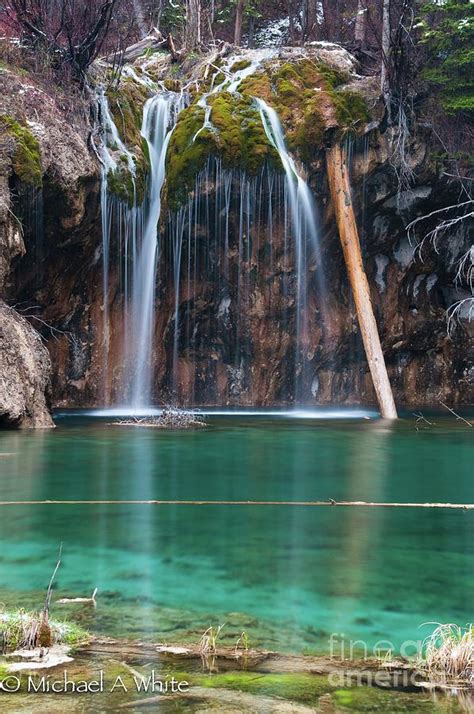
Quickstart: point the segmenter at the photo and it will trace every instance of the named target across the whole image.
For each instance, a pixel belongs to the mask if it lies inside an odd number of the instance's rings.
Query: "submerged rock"
[[[41,337],[28,322],[13,309],[0,301],[0,426],[20,428],[47,428],[54,427],[49,406],[51,385],[51,363],[48,351],[41,341]]]

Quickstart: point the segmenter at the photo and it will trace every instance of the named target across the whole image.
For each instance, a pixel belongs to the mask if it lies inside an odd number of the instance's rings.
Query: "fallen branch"
[[[344,507],[377,507],[386,508],[390,507],[403,508],[428,508],[474,510],[474,504],[444,503],[419,503],[409,502],[405,503],[393,502],[340,501],[331,500],[327,501],[242,501],[220,500],[30,500],[16,501],[0,501],[0,506],[51,505],[147,505],[167,506],[169,505],[186,506],[286,506],[309,507],[325,507],[329,506]]]
[[[462,421],[468,426],[472,428],[473,424],[460,415],[456,413],[453,409],[440,400],[439,399],[439,403],[449,411],[455,416],[457,420],[461,420]]]
[[[419,431],[419,426],[421,423],[425,423],[430,426],[434,426],[434,422],[431,422],[423,416],[424,415],[420,412],[421,413],[413,413],[414,416],[417,417],[415,425],[416,430]]]
[[[181,54],[176,48],[172,35],[170,34],[164,39],[160,31],[154,28],[152,32],[146,37],[122,51],[118,51],[104,57],[103,60],[110,64],[115,62],[118,54],[122,63],[132,63],[149,50],[154,51],[165,50],[169,50],[173,63],[181,59]]]

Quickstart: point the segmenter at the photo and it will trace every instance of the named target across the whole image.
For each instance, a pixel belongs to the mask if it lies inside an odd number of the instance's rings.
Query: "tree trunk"
[[[234,44],[240,47],[242,39],[242,32],[243,16],[245,5],[245,0],[238,0],[236,7],[235,21],[234,32]]]
[[[383,0],[382,38],[381,44],[382,48],[381,82],[381,92],[388,107],[389,89],[389,68],[391,45],[390,9],[390,0]]]
[[[331,0],[322,0],[323,18],[323,29],[324,39],[327,41],[336,42],[337,38],[334,32],[333,23],[333,15],[334,9],[331,9]]]
[[[316,0],[303,0],[301,12],[302,20],[302,41],[303,43],[309,39],[313,33],[316,22],[317,9],[316,6]]]
[[[201,43],[201,0],[186,0],[186,17],[185,40],[185,46],[188,51],[193,50],[199,47]]]
[[[358,0],[357,9],[357,13],[356,17],[355,26],[354,38],[356,43],[362,48],[365,44],[366,37],[367,17],[367,0]]]
[[[345,261],[355,303],[357,315],[367,359],[382,417],[390,419],[397,419],[397,413],[387,372],[371,301],[370,290],[363,264],[357,227],[352,203],[347,161],[344,153],[340,145],[336,145],[327,152],[327,168],[332,199]]]
[[[250,15],[249,19],[248,36],[248,47],[253,49],[254,45],[255,23],[255,17],[254,15]]]

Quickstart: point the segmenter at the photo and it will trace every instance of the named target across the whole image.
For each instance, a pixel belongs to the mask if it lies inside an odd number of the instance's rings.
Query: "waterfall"
[[[101,202],[102,206],[105,374],[112,370],[106,361],[109,347],[114,356],[113,400],[136,408],[151,407],[154,377],[161,395],[180,404],[219,403],[222,396],[219,385],[225,385],[231,400],[248,404],[252,394],[279,394],[279,399],[300,404],[314,397],[313,356],[321,344],[321,320],[317,310],[323,311],[325,291],[318,240],[316,214],[311,191],[286,147],[282,125],[275,111],[261,99],[255,99],[268,140],[280,157],[283,172],[266,164],[255,177],[242,170],[225,168],[219,158],[211,157],[197,177],[186,204],[160,221],[167,148],[179,113],[186,103],[184,95],[167,91],[154,84],[156,93],[144,105],[141,134],[148,147],[150,170],[144,203],[130,205],[109,193],[109,174],[127,167],[135,186],[135,158],[121,140],[103,93],[99,98],[104,136]],[[232,60],[221,70],[226,78],[198,101],[205,110],[203,130],[212,120],[207,98],[220,91],[237,92],[241,81],[255,71],[263,57],[256,53],[250,65],[232,72]],[[123,323],[109,335],[108,326],[123,303]],[[117,361],[119,336],[123,339],[121,363]],[[268,362],[273,362],[274,374],[265,369]]]
[[[99,109],[103,138],[100,156],[101,160],[101,189],[100,194],[102,241],[103,269],[102,289],[103,299],[102,311],[103,315],[103,346],[104,400],[107,405],[109,401],[108,366],[108,360],[110,345],[109,294],[110,249],[111,234],[113,223],[114,207],[121,211],[121,207],[116,205],[118,200],[111,199],[108,183],[109,173],[117,170],[118,164],[115,158],[115,151],[125,157],[128,168],[134,182],[135,172],[135,163],[132,155],[122,141],[110,111],[107,98],[105,93],[102,89],[98,94],[97,102]]]
[[[155,290],[157,263],[159,256],[159,235],[158,226],[161,209],[161,191],[165,178],[165,166],[166,152],[174,125],[170,126],[172,107],[169,97],[157,95],[145,103],[141,133],[148,145],[151,169],[150,178],[148,207],[143,236],[134,263],[134,269],[131,314],[132,314],[132,339],[130,344],[129,363],[135,367],[132,383],[132,407],[149,406],[151,402],[151,387]]]
[[[313,252],[319,258],[320,250],[313,197],[308,185],[298,171],[294,160],[286,148],[284,132],[277,112],[262,99],[256,98],[263,126],[268,139],[279,155],[286,177],[286,188],[289,206],[293,237],[295,242],[297,287],[296,294],[296,340],[299,353],[299,365],[295,373],[295,401],[301,401],[308,358],[306,351],[308,340],[308,239]],[[320,292],[324,298],[325,293],[324,276],[320,265],[317,274]]]
[[[146,199],[138,206],[135,189],[136,166],[134,156],[123,143],[112,117],[105,94],[101,92],[98,97],[104,138],[101,155],[102,161],[101,206],[103,264],[104,371],[106,384],[108,371],[108,355],[110,346],[109,315],[110,292],[109,277],[111,266],[112,236],[114,240],[113,249],[118,258],[123,296],[123,365],[124,371],[118,391],[119,398],[135,407],[149,406],[151,402],[154,310],[156,278],[159,255],[159,222],[161,210],[161,190],[164,184],[166,151],[178,114],[186,101],[183,95],[170,92],[163,92],[148,99],[144,106],[141,133],[147,144],[150,163],[150,170]],[[132,179],[134,198],[131,206],[109,193],[109,175],[118,169],[117,154],[124,161]],[[106,403],[109,391],[106,387]]]

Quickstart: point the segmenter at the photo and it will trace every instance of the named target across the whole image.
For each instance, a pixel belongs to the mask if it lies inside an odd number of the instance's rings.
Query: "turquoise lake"
[[[75,618],[94,632],[172,642],[197,638],[210,625],[224,624],[229,641],[244,629],[253,644],[294,652],[328,652],[331,633],[334,641],[363,640],[369,650],[385,639],[397,649],[406,640],[421,640],[431,631],[425,622],[454,622],[461,625],[471,621],[474,590],[474,512],[435,509],[325,508],[270,506],[32,505],[1,506],[0,600],[7,606],[41,607],[61,542],[64,549],[53,598],[88,595],[98,587],[97,607],[53,605],[53,616]],[[209,415],[207,429],[172,431],[110,425],[111,417],[59,412],[53,432],[0,432],[1,500],[138,500],[142,499],[311,501],[326,499],[413,502],[474,503],[473,431],[452,417],[434,416],[434,425],[417,431],[413,415],[389,425],[367,412],[312,415],[258,414]]]

